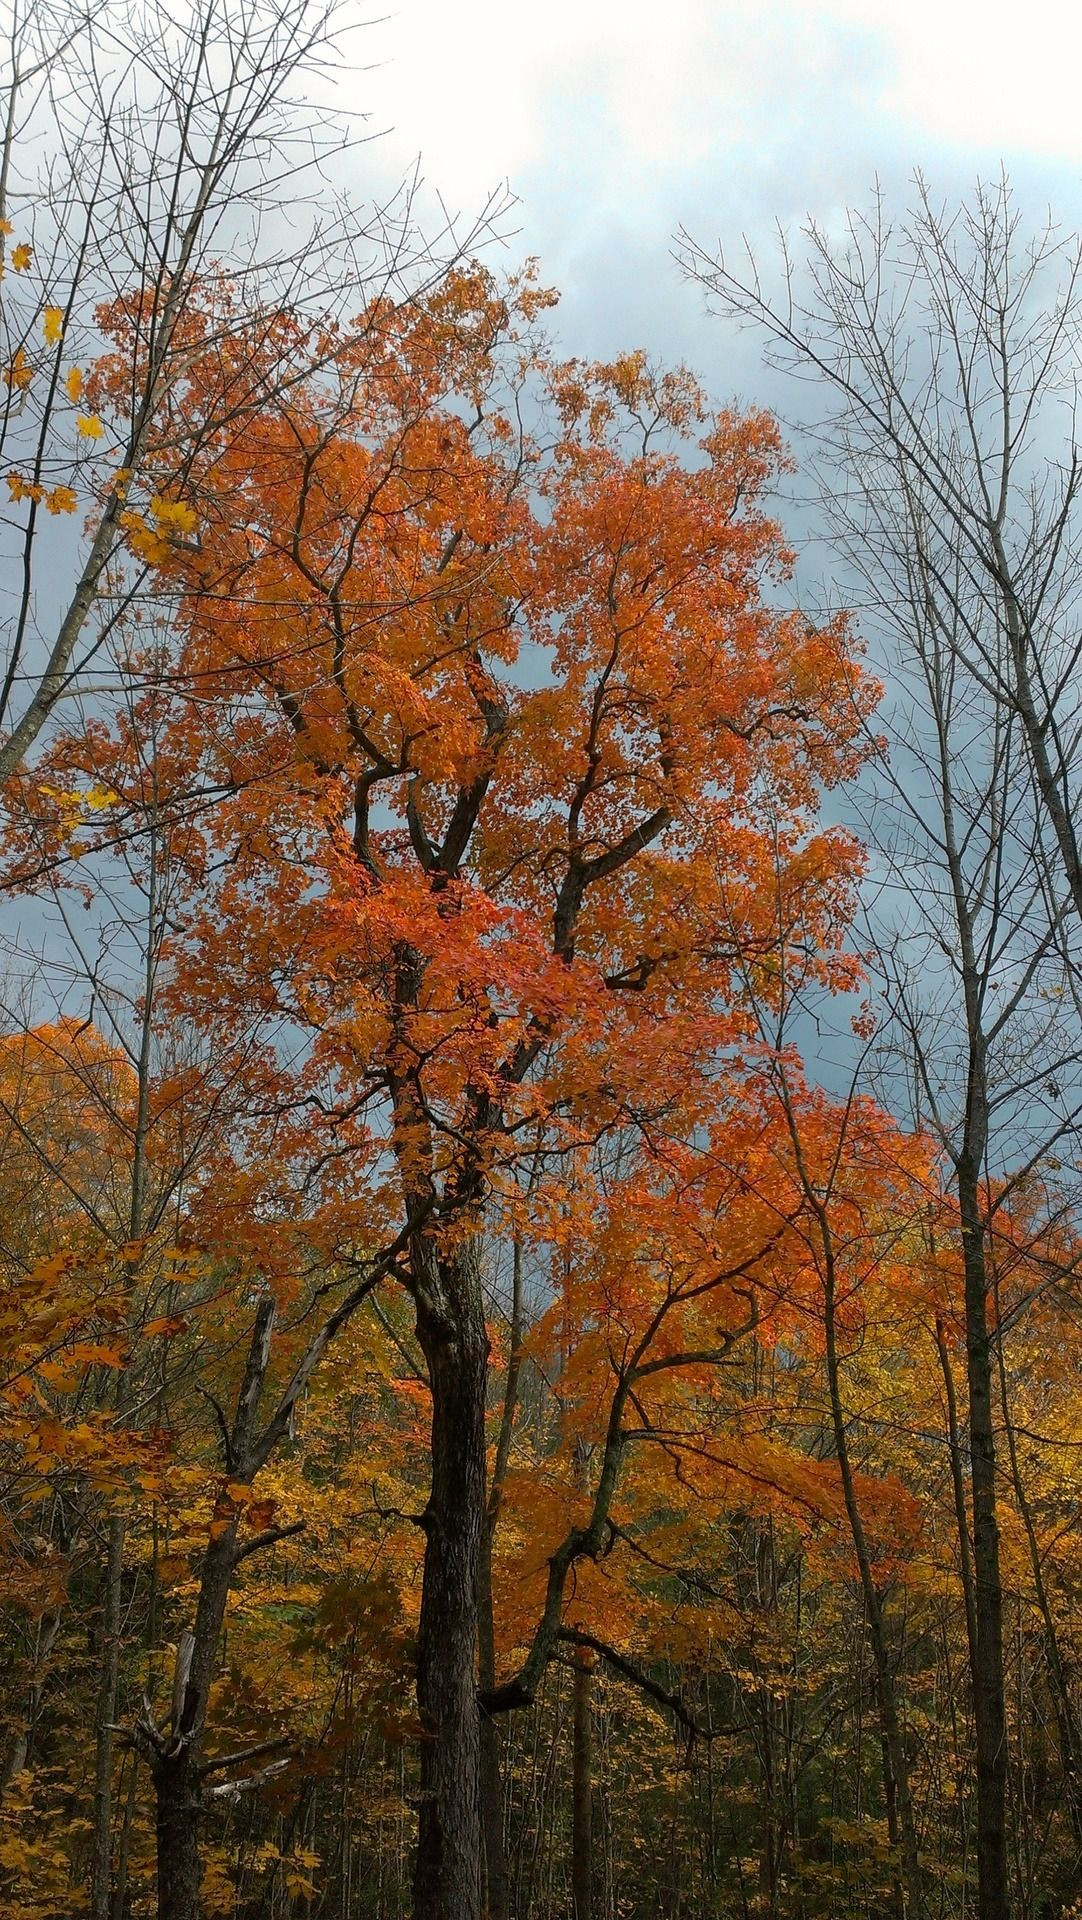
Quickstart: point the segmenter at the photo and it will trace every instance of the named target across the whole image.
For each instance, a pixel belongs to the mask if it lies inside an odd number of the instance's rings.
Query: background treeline
[[[562,1643],[532,1704],[501,1724],[499,1811],[506,1913],[566,1914],[573,1881],[595,1915],[885,1912],[895,1901],[897,1853],[888,1836],[875,1661],[839,1480],[821,1323],[777,1346],[748,1339],[702,1417],[679,1484],[628,1480],[608,1549],[567,1610],[588,1644]],[[209,1800],[203,1835],[205,1911],[250,1914],[408,1913],[418,1777],[411,1671],[422,1565],[415,1516],[426,1498],[424,1394],[408,1317],[391,1309],[354,1327],[307,1394],[281,1462],[261,1477],[250,1529],[305,1527],[245,1561],[230,1607],[211,1701],[216,1752],[256,1754],[207,1778],[235,1790]],[[125,1316],[142,1331],[123,1349],[99,1273],[76,1326],[48,1329],[49,1358],[6,1390],[3,1863],[9,1911],[46,1916],[81,1910],[93,1865],[98,1714],[104,1673],[117,1726],[136,1718],[144,1692],[166,1713],[176,1646],[195,1610],[201,1549],[222,1477],[214,1402],[228,1404],[238,1369],[226,1278],[167,1248],[126,1293]],[[863,1319],[843,1374],[847,1428],[910,1758],[910,1787],[928,1911],[961,1913],[973,1896],[973,1731],[955,1480],[966,1472],[965,1435],[951,1428],[961,1344],[915,1254],[912,1273]],[[1076,1306],[1052,1288],[1005,1343],[999,1419],[1007,1454],[1000,1504],[1004,1561],[1011,1879],[1029,1913],[1069,1905],[1079,1868],[1064,1718],[1078,1713]],[[589,1465],[596,1433],[553,1313],[524,1312],[513,1437],[492,1562],[497,1611],[509,1640],[534,1600],[538,1568]],[[115,1912],[154,1912],[155,1837],[148,1772],[137,1751],[123,1744],[110,1757]],[[7,1046],[7,1073],[18,1061],[25,1112],[31,1080],[46,1081],[69,1126],[91,1064],[68,1029]],[[4,1163],[30,1238],[53,1246],[62,1198],[9,1125]],[[496,1443],[510,1351],[510,1250],[489,1248],[492,1335],[499,1358],[490,1420]],[[108,1418],[123,1350],[139,1438],[119,1436]],[[112,1646],[106,1642],[109,1529],[119,1511],[124,1527]],[[83,1109],[86,1176],[106,1193],[117,1175]],[[7,1334],[10,1376],[29,1353],[25,1326]]]

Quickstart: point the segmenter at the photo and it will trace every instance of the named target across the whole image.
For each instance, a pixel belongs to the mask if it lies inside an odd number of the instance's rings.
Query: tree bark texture
[[[190,1668],[176,1692],[171,1740],[153,1762],[159,1910],[157,1920],[202,1920],[200,1834],[202,1803],[200,1766],[207,1707],[234,1570],[237,1528],[235,1521],[221,1536],[210,1541],[205,1557],[194,1628]]]
[[[481,1720],[477,1688],[478,1578],[486,1519],[485,1405],[488,1346],[479,1273],[472,1253],[439,1262],[439,1274],[417,1291],[417,1335],[428,1365],[432,1399],[432,1479],[425,1519],[426,1544],[417,1658],[417,1702],[422,1728],[419,1827],[414,1884],[414,1920],[480,1920],[483,1835],[481,1783]]]
[[[971,1472],[972,1549],[974,1576],[975,1652],[972,1677],[977,1769],[977,1857],[980,1920],[1009,1920],[1006,1823],[1007,1755],[1000,1551],[995,1481],[996,1467],[992,1354],[988,1323],[988,1287],[977,1169],[964,1162],[959,1166],[958,1183],[964,1263]]]

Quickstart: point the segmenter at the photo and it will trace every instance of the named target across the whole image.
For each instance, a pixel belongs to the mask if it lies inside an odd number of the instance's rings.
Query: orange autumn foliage
[[[765,606],[760,588],[789,558],[760,501],[782,454],[770,419],[713,412],[689,375],[655,373],[639,355],[599,368],[555,364],[536,328],[546,300],[527,278],[504,291],[473,269],[418,306],[380,303],[335,335],[263,327],[247,365],[220,365],[213,327],[194,319],[186,404],[198,406],[203,385],[259,379],[258,354],[308,353],[314,369],[241,430],[221,436],[183,483],[184,532],[160,558],[179,595],[183,644],[166,756],[175,805],[202,780],[220,797],[184,837],[192,910],[175,950],[177,1004],[188,1018],[294,1025],[305,1041],[277,1082],[284,1153],[348,1143],[374,1221],[393,1214],[381,1155],[393,1143],[400,1180],[454,1169],[457,1129],[488,1099],[494,1124],[470,1127],[486,1176],[502,1193],[526,1129],[542,1126],[566,1150],[608,1128],[666,1113],[680,1135],[717,1110],[717,1063],[748,1036],[733,968],[759,956],[766,978],[779,941],[805,941],[828,985],[854,977],[840,940],[860,857],[848,836],[816,825],[819,789],[851,774],[876,688],[861,672],[843,622],[819,628]],[[124,739],[92,740],[93,777],[138,806]],[[421,1062],[421,1098],[384,1105],[402,1061]],[[405,942],[416,957],[418,990],[404,996],[394,974]],[[149,521],[180,485],[163,472]],[[276,1068],[264,1057],[262,1101],[272,1100]],[[35,807],[50,812],[41,770]]]
[[[244,354],[213,325],[215,289],[189,318],[190,357],[168,407],[232,419],[181,473],[163,464],[124,505],[133,565],[155,567],[176,604],[177,646],[137,715],[58,740],[17,791],[32,825],[16,855],[64,859],[73,839],[71,794],[107,793],[110,805],[77,821],[81,852],[151,819],[184,881],[167,947],[170,1006],[202,1046],[201,1099],[230,1113],[229,1146],[191,1200],[201,1243],[230,1248],[290,1301],[298,1246],[347,1264],[386,1249],[385,1279],[411,1293],[432,1392],[432,1477],[418,1643],[423,1811],[476,1867],[476,1837],[455,1830],[455,1782],[469,1776],[477,1589],[469,1561],[481,1542],[486,1355],[480,1240],[522,1223],[551,1257],[576,1233],[585,1252],[570,1286],[549,1267],[577,1352],[565,1386],[602,1422],[614,1341],[633,1357],[607,1419],[663,1424],[717,1414],[716,1359],[807,1284],[790,1228],[801,1202],[770,1190],[777,1137],[747,977],[769,1002],[787,952],[799,950],[818,989],[847,988],[858,975],[845,941],[862,854],[850,835],[820,823],[820,794],[857,768],[876,692],[843,619],[817,625],[766,601],[791,560],[764,497],[784,458],[770,418],[715,411],[688,374],[657,372],[637,353],[598,367],[558,362],[539,329],[548,300],[527,276],[504,289],[471,268],[417,303],[380,301],[339,329],[263,323]],[[119,347],[88,384],[88,404],[122,412],[130,306],[111,316]],[[746,1486],[786,1472],[779,1451],[750,1438],[731,1467]],[[668,1499],[681,1484],[659,1452],[642,1498]],[[420,1859],[440,1875],[454,1852],[422,1825]],[[152,708],[156,758],[151,791],[139,748]],[[569,1554],[597,1559],[597,1543],[571,1532]],[[502,1641],[507,1652],[530,1638],[526,1617]],[[564,1589],[532,1610],[560,1618]],[[538,1503],[536,1549],[550,1530]]]

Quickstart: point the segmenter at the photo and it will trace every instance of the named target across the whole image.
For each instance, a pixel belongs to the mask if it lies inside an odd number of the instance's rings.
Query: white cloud
[[[370,69],[349,85],[352,97],[388,135],[364,149],[357,184],[388,186],[420,155],[427,185],[467,219],[505,179],[520,197],[512,252],[537,252],[544,276],[566,290],[561,328],[569,351],[609,352],[633,342],[709,367],[717,360],[718,336],[670,262],[671,236],[682,222],[707,243],[721,233],[730,246],[743,231],[763,243],[775,218],[792,228],[808,210],[829,225],[881,175],[892,198],[919,164],[948,198],[1006,160],[1035,216],[1049,199],[1065,219],[1078,221],[1082,119],[1075,97],[1082,52],[1082,24],[1052,0],[1030,0],[1023,16],[992,0],[595,0],[389,0],[393,9],[358,36],[357,53]],[[728,335],[721,388],[758,386],[751,357]]]
[[[963,148],[1070,161],[1082,160],[1082,114],[1078,102],[1078,77],[1082,51],[1082,17],[1066,0],[1029,0],[1024,9],[1001,0],[948,0],[938,6],[927,0],[908,6],[895,0],[832,0],[830,11],[840,19],[875,25],[890,48],[893,77],[887,94],[894,109],[918,134]]]
[[[542,9],[487,0],[401,0],[397,10],[371,29],[366,55],[380,63],[363,82],[375,123],[394,128],[388,147],[399,162],[412,152],[422,152],[426,174],[457,199],[476,198],[505,176],[514,183],[549,168],[566,175],[583,198],[694,168],[720,151],[745,155],[785,132],[786,109],[827,86],[848,51],[828,9],[723,4],[710,0],[552,0]]]
[[[1082,115],[1076,102],[1082,23],[1060,0],[1031,0],[1023,15],[995,0],[826,0],[826,4],[761,4],[746,0],[551,0],[543,7],[510,0],[401,0],[395,11],[367,31],[364,57],[379,63],[362,84],[377,123],[394,126],[389,148],[399,161],[420,150],[427,174],[459,201],[475,200],[504,176],[516,183],[552,168],[584,197],[651,187],[657,179],[728,160],[748,169],[784,150],[811,159],[878,132],[912,142],[1063,159],[1082,158]]]

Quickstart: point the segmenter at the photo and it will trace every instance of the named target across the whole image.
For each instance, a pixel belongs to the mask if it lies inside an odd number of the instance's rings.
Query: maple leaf
[[[17,503],[25,499],[39,504],[47,497],[45,487],[39,483],[27,481],[23,476],[13,473],[6,477],[12,501]]]
[[[11,252],[11,263],[16,272],[26,271],[29,267],[32,255],[31,244],[23,242],[16,246]]]
[[[104,430],[100,417],[95,414],[88,415],[78,414],[76,420],[76,428],[79,435],[90,440],[98,440],[103,436]]]
[[[33,368],[22,345],[17,350],[5,373],[5,381],[9,388],[20,391],[25,390],[31,383],[33,376]]]
[[[43,330],[45,342],[50,345],[59,343],[62,337],[64,316],[63,308],[51,306],[45,308],[43,316]]]
[[[142,1330],[145,1336],[150,1337],[172,1338],[186,1330],[187,1323],[181,1316],[171,1315],[156,1317],[146,1322]]]
[[[191,508],[178,501],[169,501],[155,494],[150,503],[150,513],[163,535],[189,535],[195,532],[198,526],[198,516]]]

